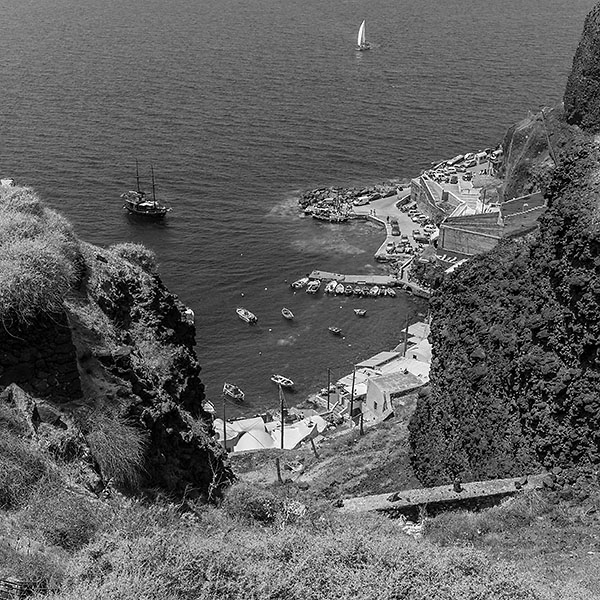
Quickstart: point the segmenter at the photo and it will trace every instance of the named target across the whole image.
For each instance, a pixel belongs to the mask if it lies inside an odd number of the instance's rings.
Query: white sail
[[[366,41],[365,28],[365,21],[364,19],[360,26],[358,33],[357,43],[359,47],[363,47],[364,46]]]

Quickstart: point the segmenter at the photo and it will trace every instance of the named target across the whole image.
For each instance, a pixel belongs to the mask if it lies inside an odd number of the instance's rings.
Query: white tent
[[[244,432],[237,443],[234,448],[234,452],[255,450],[259,450],[277,447],[272,437],[264,430],[255,429],[253,430]]]
[[[285,426],[284,433],[284,448],[289,450],[294,449],[300,445],[304,441],[308,440],[317,436],[318,434],[317,424],[313,422],[310,426],[306,420],[303,420],[293,424],[294,425]],[[275,443],[274,446],[280,449],[281,445],[281,428],[274,430],[271,435]]]

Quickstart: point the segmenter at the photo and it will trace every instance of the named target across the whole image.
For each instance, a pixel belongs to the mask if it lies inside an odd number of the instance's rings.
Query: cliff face
[[[573,60],[573,66],[567,84],[564,96],[564,104],[566,117],[568,122],[591,132],[600,132],[600,8],[598,4],[589,14],[585,21],[583,34]]]
[[[470,261],[467,266],[446,279],[432,301],[433,317],[432,331],[433,355],[431,397],[420,401],[410,426],[413,465],[419,478],[426,484],[446,483],[458,474],[468,480],[515,475],[544,468],[551,469],[566,494],[584,495],[587,484],[595,479],[600,463],[600,217],[600,151],[591,135],[563,121],[557,108],[545,123],[557,163],[547,174],[546,195],[549,209],[541,221],[538,235],[520,242],[506,241],[495,250]],[[507,166],[507,188],[526,185],[525,172],[533,173],[540,163],[525,152],[526,169],[521,156]],[[582,45],[600,38],[591,28],[599,12],[597,7],[587,20]],[[581,112],[582,122],[591,123],[597,104]]]
[[[16,383],[33,397],[26,412],[38,443],[44,445],[36,425],[45,423],[44,436],[53,448],[57,447],[55,438],[61,438],[59,454],[62,460],[64,447],[69,459],[81,459],[99,474],[101,486],[109,481],[125,487],[136,483],[194,497],[213,497],[232,476],[219,445],[214,441],[210,416],[203,410],[204,390],[194,349],[196,329],[185,314],[186,307],[162,283],[156,271],[152,253],[137,244],[122,244],[105,250],[79,241],[65,221],[42,204],[33,191],[23,188],[0,189],[0,300],[0,393]],[[5,397],[5,402],[14,401],[12,392]]]

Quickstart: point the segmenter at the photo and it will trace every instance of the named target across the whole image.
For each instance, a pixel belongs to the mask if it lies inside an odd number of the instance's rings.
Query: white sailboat
[[[366,40],[366,27],[365,20],[363,20],[359,28],[357,42],[357,50],[362,51],[370,49],[370,45]]]

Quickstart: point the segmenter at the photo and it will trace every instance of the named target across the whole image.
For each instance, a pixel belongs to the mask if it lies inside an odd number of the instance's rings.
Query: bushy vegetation
[[[140,267],[149,273],[155,273],[157,270],[156,254],[151,250],[147,248],[142,244],[139,244],[127,242],[113,245],[109,247],[109,250],[116,255]]]
[[[540,231],[536,239],[501,243],[494,251],[473,258],[463,268],[446,278],[432,300],[432,395],[420,401],[410,424],[413,468],[421,481],[427,484],[449,483],[457,475],[469,480],[517,475],[546,468],[554,470],[565,493],[583,497],[589,481],[594,479],[600,459],[600,397],[598,393],[600,374],[600,230],[597,219],[599,186],[596,177],[600,156],[596,144],[575,131],[565,145],[547,191],[549,209],[540,222]]]
[[[30,319],[40,312],[45,313],[60,310],[63,302],[81,274],[81,259],[78,242],[69,223],[54,211],[44,206],[36,194],[28,187],[0,188],[0,319],[4,321]]]

